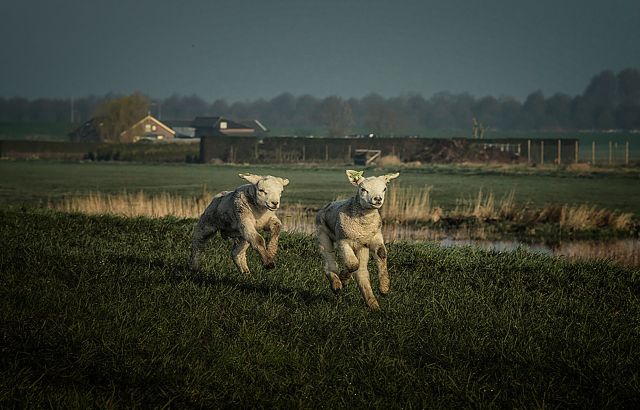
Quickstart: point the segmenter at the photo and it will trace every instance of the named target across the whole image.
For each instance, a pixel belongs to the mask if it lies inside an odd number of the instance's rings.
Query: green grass
[[[443,248],[430,244],[396,244],[389,247],[392,293],[381,301],[381,313],[367,311],[353,283],[338,301],[331,295],[321,271],[320,258],[310,237],[283,235],[276,270],[264,272],[251,252],[252,277],[241,276],[232,266],[229,243],[217,237],[207,249],[203,274],[191,274],[187,268],[189,240],[194,221],[171,219],[125,219],[64,214],[45,211],[0,211],[0,284],[0,407],[200,407],[411,408],[438,407],[548,407],[631,408],[640,406],[640,271],[602,263],[573,263],[518,251],[514,253],[487,252],[471,248]]]
[[[69,141],[68,134],[76,128],[79,124],[51,122],[0,122],[0,140],[35,140],[58,141]]]
[[[236,174],[243,172],[261,173],[288,177],[291,182],[283,195],[283,203],[299,203],[314,206],[320,206],[339,196],[345,197],[353,195],[354,189],[346,180],[343,167],[329,168],[302,166],[203,165],[197,164],[153,165],[149,164],[36,161],[0,161],[0,205],[37,205],[66,196],[91,192],[117,193],[142,190],[150,194],[165,192],[188,196],[201,194],[204,186],[212,192],[232,189],[244,182]],[[586,203],[609,209],[640,214],[640,186],[637,182],[638,172],[585,173],[581,174],[553,169],[531,171],[525,167],[512,169],[448,166],[434,166],[417,169],[400,169],[401,176],[394,184],[417,187],[433,186],[432,197],[433,204],[451,210],[461,198],[474,198],[481,188],[485,193],[492,192],[498,199],[515,189],[516,203],[540,207],[550,203],[576,205]],[[383,170],[367,170],[365,175],[380,175]]]

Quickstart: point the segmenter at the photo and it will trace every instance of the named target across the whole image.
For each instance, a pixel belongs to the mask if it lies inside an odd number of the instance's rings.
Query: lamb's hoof
[[[389,294],[390,290],[388,288],[386,289],[379,289],[380,291],[381,296],[385,297]]]
[[[371,311],[379,311],[380,309],[380,307],[377,301],[375,300],[371,301],[368,301],[368,306]]]
[[[266,270],[270,270],[275,268],[275,263],[274,261],[270,261],[263,264],[263,266]]]
[[[334,294],[339,295],[341,292],[343,287],[341,282],[335,278],[331,278],[333,279],[330,283],[330,288],[333,292]]]

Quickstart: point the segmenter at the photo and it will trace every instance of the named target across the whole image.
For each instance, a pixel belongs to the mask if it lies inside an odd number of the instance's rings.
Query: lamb
[[[372,251],[377,264],[380,294],[385,295],[390,291],[390,282],[387,266],[387,252],[381,231],[382,223],[379,210],[383,206],[387,183],[398,177],[400,173],[388,174],[383,176],[363,178],[363,172],[348,170],[346,172],[349,181],[358,188],[357,194],[350,199],[332,202],[320,210],[316,217],[317,242],[324,260],[325,274],[329,282],[330,289],[337,295],[348,282],[354,272],[357,284],[364,299],[370,309],[379,310],[379,304],[372,291],[368,269],[369,250]],[[345,268],[339,272],[336,257],[336,250]]]
[[[232,253],[232,259],[242,274],[250,274],[250,270],[247,264],[246,253],[249,246],[256,250],[260,255],[264,268],[271,269],[275,267],[275,256],[277,251],[279,236],[282,224],[275,214],[280,205],[281,194],[285,186],[289,185],[289,179],[270,176],[264,176],[249,174],[239,174],[240,177],[250,182],[237,188],[233,191],[225,191],[214,196],[212,200],[200,218],[192,236],[191,268],[194,272],[200,270],[200,256],[207,242],[218,230],[223,238],[232,238],[234,242]],[[258,231],[265,230],[272,233],[268,245]]]

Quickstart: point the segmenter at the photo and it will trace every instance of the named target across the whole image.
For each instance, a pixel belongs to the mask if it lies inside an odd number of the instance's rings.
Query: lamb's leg
[[[372,310],[379,310],[379,305],[372,290],[370,282],[370,278],[368,270],[369,248],[363,246],[358,249],[358,257],[359,265],[355,275],[356,281],[363,297],[368,306]]]
[[[338,252],[344,263],[346,271],[343,275],[348,276],[354,271],[358,270],[359,264],[358,259],[355,254],[353,249],[350,244],[348,240],[343,239],[338,241]]]
[[[258,233],[253,224],[243,223],[240,229],[242,238],[248,242],[251,246],[254,249],[258,252],[261,258],[264,269],[271,269],[275,267],[274,259],[269,256],[266,246],[264,238]]]
[[[379,281],[379,289],[381,294],[384,295],[388,294],[390,290],[390,279],[387,267],[387,251],[382,238],[381,234],[374,239],[375,244],[371,247],[377,266]]]
[[[271,235],[268,245],[266,247],[268,256],[273,260],[275,257],[277,252],[280,232],[282,224],[280,220],[276,216],[269,221],[269,223],[267,227]]]
[[[250,270],[247,263],[246,255],[246,251],[249,246],[248,242],[241,238],[236,238],[234,241],[234,245],[232,251],[232,258],[236,266],[237,266],[241,273],[249,275],[250,274]]]
[[[343,284],[337,273],[338,271],[338,267],[335,255],[334,246],[333,242],[323,228],[319,228],[317,235],[318,245],[324,261],[325,275],[329,282],[330,289],[337,294],[343,288]]]
[[[213,225],[207,224],[204,214],[200,219],[196,227],[192,236],[192,247],[190,260],[191,270],[196,272],[200,270],[200,255],[204,249],[207,242],[217,231],[217,227]]]

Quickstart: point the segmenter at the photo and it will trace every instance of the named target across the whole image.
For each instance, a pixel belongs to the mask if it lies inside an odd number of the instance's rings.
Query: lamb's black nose
[[[382,198],[383,197],[377,196],[373,198],[375,202],[382,202]]]
[[[272,203],[273,207],[277,207],[279,203],[280,202],[273,202],[272,200],[271,205]]]

